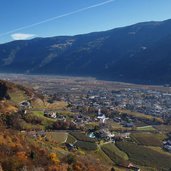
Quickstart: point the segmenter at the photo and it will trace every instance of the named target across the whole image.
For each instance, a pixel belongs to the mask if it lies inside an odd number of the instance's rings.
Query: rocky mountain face
[[[72,36],[61,36],[49,38],[36,38],[31,40],[15,41],[0,45],[0,72],[24,73],[35,74],[56,74],[61,75],[84,76],[92,76],[101,79],[138,83],[161,84],[171,83],[171,37],[171,20],[167,20],[162,22],[150,22],[140,23],[130,26],[115,29],[107,31],[87,34]]]

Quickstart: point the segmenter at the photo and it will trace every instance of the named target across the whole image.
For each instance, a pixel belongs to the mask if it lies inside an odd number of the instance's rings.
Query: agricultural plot
[[[68,133],[64,132],[47,132],[46,134],[47,138],[56,143],[62,144],[63,143],[67,140],[68,137]]]
[[[140,131],[155,131],[156,129],[152,126],[144,126],[142,127],[137,127],[137,130]]]
[[[160,122],[158,123],[163,123],[163,120],[162,119],[158,117],[154,117],[150,115],[142,114],[144,113],[135,112],[128,110],[119,110],[118,113],[119,111],[121,115],[126,114],[130,116],[136,117],[136,118],[140,119],[144,120],[143,119],[147,120],[152,121],[155,119],[155,121]]]
[[[166,133],[167,133],[171,132],[171,125],[156,125],[158,126],[154,126],[156,130],[157,129],[159,131]]]
[[[115,131],[121,131],[128,130],[130,128],[125,128],[120,124],[112,121],[111,124],[112,130]]]
[[[104,162],[105,163],[110,164],[108,165],[113,165],[114,162],[105,154],[101,148],[98,148],[94,153],[95,157]]]
[[[74,142],[74,145],[79,148],[86,150],[91,150],[89,151],[94,150],[98,149],[97,148],[97,145],[94,139],[90,138],[86,135],[80,132],[70,132],[70,138],[69,136],[67,142]]]
[[[77,141],[72,135],[68,134],[68,136],[66,142],[66,143],[73,144]]]
[[[118,148],[112,143],[107,143],[109,144],[105,144],[101,146],[101,148],[106,155],[116,164],[119,164],[124,165],[128,163],[128,158],[127,154],[122,151]]]
[[[153,149],[153,150],[158,152],[162,154],[165,154],[171,156],[171,152],[170,154],[169,152],[164,150],[163,148],[159,147],[150,146],[147,148]]]
[[[131,134],[131,138],[136,142],[141,145],[148,146],[156,146],[161,147],[162,145],[163,140],[166,138],[163,134],[157,134],[148,132],[146,133],[135,133]]]
[[[91,138],[84,134],[80,132],[71,132],[69,133],[79,141],[90,142],[95,142],[95,139]]]
[[[170,169],[171,169],[171,156],[163,154],[147,147],[141,146],[134,143],[126,142],[117,142],[116,144],[118,148],[126,153],[127,153],[128,156],[130,161],[138,165],[143,166],[155,168],[156,170],[160,170],[167,171]]]
[[[97,146],[95,142],[91,142],[81,141],[77,141],[75,144],[76,147],[86,150],[91,150],[89,151],[93,150],[96,150],[97,148]]]

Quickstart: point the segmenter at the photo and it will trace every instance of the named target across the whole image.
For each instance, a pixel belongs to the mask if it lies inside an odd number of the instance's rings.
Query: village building
[[[49,111],[45,110],[44,112],[44,116],[47,117],[55,119],[57,118],[56,112],[52,111]]]

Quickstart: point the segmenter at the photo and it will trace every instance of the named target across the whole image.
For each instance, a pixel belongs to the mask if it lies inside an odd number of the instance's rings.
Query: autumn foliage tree
[[[58,130],[66,130],[71,129],[72,130],[76,129],[76,125],[72,122],[68,121],[56,121],[53,125],[53,129]]]
[[[59,160],[56,153],[50,153],[49,157],[52,162],[56,164],[59,164]]]
[[[22,151],[21,152],[17,152],[16,155],[21,161],[23,161],[27,160],[28,157],[27,156],[26,152]]]

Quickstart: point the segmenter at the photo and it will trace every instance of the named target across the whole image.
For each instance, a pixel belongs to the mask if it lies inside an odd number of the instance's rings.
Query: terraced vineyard
[[[157,146],[161,147],[164,139],[166,138],[166,136],[162,134],[158,134],[152,133],[154,134],[147,132],[148,133],[144,133],[140,132],[142,133],[135,133],[130,136],[136,141],[134,142],[136,142],[141,145],[148,146]]]
[[[77,147],[85,150],[96,150],[97,148],[97,147],[96,143],[92,142],[82,141],[77,141],[75,144]]]
[[[77,132],[70,132],[69,139],[68,137],[67,142],[72,143],[74,143],[75,146],[84,150],[89,150],[87,151],[96,150],[97,148],[97,147],[95,139],[90,138],[84,134],[80,132],[76,131]]]
[[[115,163],[119,165],[126,165],[130,162],[128,162],[128,157],[126,153],[125,153],[115,146],[116,145],[112,143],[108,143],[103,145],[102,144],[101,148],[106,155]]]
[[[162,170],[167,171],[171,168],[171,156],[166,154],[163,154],[147,147],[141,146],[134,143],[126,142],[117,142],[116,144],[119,149],[125,152],[128,156],[131,162],[135,163],[135,164],[148,167],[151,167]]]

